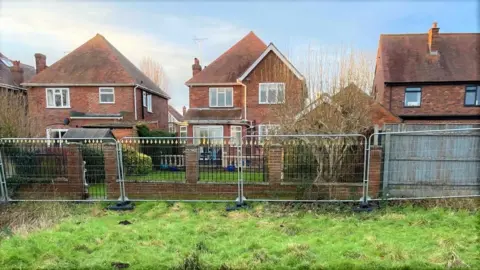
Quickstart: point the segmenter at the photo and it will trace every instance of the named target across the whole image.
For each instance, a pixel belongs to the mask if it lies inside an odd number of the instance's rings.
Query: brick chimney
[[[11,61],[13,62],[13,66],[10,67],[11,75],[12,73],[13,80],[15,84],[20,85],[24,80],[23,74],[24,72],[23,68],[21,68],[20,63],[20,61]]]
[[[182,113],[184,117],[185,115],[187,110],[186,106],[183,106],[183,110]]]
[[[192,66],[192,72],[193,76],[200,72],[202,69],[202,68],[198,59],[196,58],[194,58],[194,64]]]
[[[35,55],[36,69],[36,75],[47,68],[46,61],[46,57],[45,55],[40,53],[36,53]]]
[[[433,22],[432,27],[429,29],[428,34],[428,43],[429,51],[431,55],[436,55],[438,54],[439,44],[439,29],[437,23],[438,22]]]

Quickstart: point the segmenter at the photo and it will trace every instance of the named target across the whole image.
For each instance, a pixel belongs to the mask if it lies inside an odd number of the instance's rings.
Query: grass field
[[[480,268],[478,245],[478,228],[479,214],[471,210],[450,210],[442,208],[427,209],[420,207],[408,206],[384,208],[371,213],[354,213],[348,208],[342,210],[339,206],[324,207],[305,205],[254,204],[251,209],[226,213],[224,204],[148,203],[137,204],[135,211],[121,213],[102,210],[104,205],[38,204],[20,204],[0,210],[0,269],[113,269],[128,264],[129,269],[388,269],[394,268],[411,269]],[[126,220],[132,224],[126,225],[118,224]]]
[[[126,176],[126,180],[139,181],[185,181],[185,172],[181,171],[174,172],[172,171],[154,171],[146,175],[134,175]],[[199,176],[199,181],[206,182],[212,182],[235,183],[238,181],[238,172],[220,171],[215,171],[200,171]],[[263,173],[257,172],[244,172],[244,182],[264,182],[264,177]]]

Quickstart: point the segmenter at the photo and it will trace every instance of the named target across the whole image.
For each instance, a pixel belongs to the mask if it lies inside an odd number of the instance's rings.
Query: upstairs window
[[[285,83],[260,83],[259,86],[259,104],[275,104],[284,103],[285,95]]]
[[[405,90],[405,99],[404,106],[407,107],[420,107],[421,103],[421,88],[419,87],[407,87]]]
[[[47,88],[46,91],[47,104],[47,108],[70,108],[70,100],[69,89],[67,88]]]
[[[465,105],[468,106],[480,106],[480,86],[468,86],[466,87],[465,98]]]
[[[151,94],[147,94],[147,111],[151,113],[153,112],[152,107],[152,96]]]
[[[212,107],[233,107],[233,88],[210,88],[209,91],[209,106]]]
[[[99,99],[101,104],[111,104],[115,103],[115,101],[114,88],[108,87],[101,87],[103,88],[99,88]]]

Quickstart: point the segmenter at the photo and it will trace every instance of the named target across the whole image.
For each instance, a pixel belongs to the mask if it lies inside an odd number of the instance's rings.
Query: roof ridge
[[[195,77],[199,74],[200,74],[204,71],[210,66],[216,62],[220,59],[225,55],[230,52],[235,47],[247,38],[252,36],[259,40],[260,41],[266,46],[267,46],[264,41],[257,36],[253,31],[249,31],[249,33],[230,47],[220,55],[204,69],[193,76],[189,80],[193,79]]]

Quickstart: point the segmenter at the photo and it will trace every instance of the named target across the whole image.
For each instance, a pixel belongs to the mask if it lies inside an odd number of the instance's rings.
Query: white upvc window
[[[100,104],[114,104],[115,102],[115,97],[114,88],[112,87],[100,87],[99,90],[99,100]]]
[[[197,125],[193,127],[193,129],[194,143],[197,144],[203,143],[205,141],[209,141],[209,143],[215,144],[219,144],[223,143],[223,126],[209,126]]]
[[[180,126],[180,137],[187,137],[187,126]]]
[[[152,105],[152,96],[151,94],[147,94],[147,111],[151,113],[153,112]]]
[[[169,123],[168,126],[169,132],[171,133],[175,133],[175,127],[173,123]]]
[[[57,140],[62,138],[68,130],[69,129],[47,129],[46,131],[46,135],[47,139]],[[57,144],[57,142],[55,141],[52,142],[48,141],[48,145],[52,144],[50,143]],[[62,142],[61,140],[58,144],[62,144]]]
[[[209,88],[209,106],[212,107],[233,107],[233,88],[229,87],[231,88]]]
[[[147,93],[143,91],[142,94],[143,98],[142,96],[143,100],[143,101],[142,104],[143,102],[143,107],[145,107],[146,109],[147,105]]]
[[[46,102],[47,108],[70,108],[70,101],[69,88],[46,88]]]
[[[280,125],[276,124],[260,124],[262,125],[258,125],[258,130],[259,140],[262,141],[269,136],[273,135],[277,135],[279,133]]]
[[[242,127],[240,126],[231,126],[231,135],[233,144],[238,145],[242,144],[241,143],[242,137]]]
[[[285,99],[285,83],[260,83],[259,86],[259,104],[275,104],[284,103]]]

